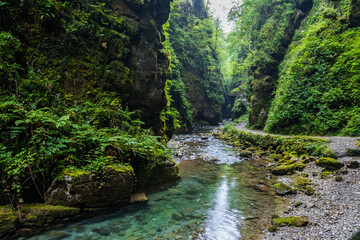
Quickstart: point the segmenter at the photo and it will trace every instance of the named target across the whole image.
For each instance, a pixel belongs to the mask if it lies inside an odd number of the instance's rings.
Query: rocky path
[[[292,239],[317,240],[343,240],[350,239],[352,235],[360,229],[360,173],[359,168],[354,169],[346,168],[347,174],[336,176],[330,176],[323,180],[320,175],[323,169],[311,162],[303,172],[308,173],[309,177],[312,181],[315,192],[314,196],[309,196],[302,193],[289,197],[289,206],[282,216],[307,216],[310,222],[308,226],[304,228],[288,227],[279,228],[278,232],[272,233],[264,229],[263,231],[264,235],[263,239],[269,240]],[[338,157],[338,160],[345,163],[351,161],[355,161],[360,162],[360,158],[348,156],[347,148],[358,149],[355,143],[357,138],[347,137],[319,137],[330,141],[328,145]],[[267,135],[262,130],[251,130],[246,128],[246,121],[236,126],[237,129],[256,134]],[[278,177],[278,181],[289,182],[289,176]],[[299,206],[295,208],[295,203],[303,203]]]
[[[346,149],[359,149],[355,144],[356,140],[360,138],[351,137],[327,136],[313,136],[315,137],[324,139],[330,141],[328,146],[332,149],[336,156],[340,157],[344,157],[348,154],[347,153]],[[246,121],[234,126],[239,130],[241,130],[246,132],[250,132],[254,134],[264,135],[268,135],[268,134],[261,130],[248,129],[246,126],[247,122]],[[269,134],[270,135],[277,136],[288,137],[290,136],[285,135],[281,135]]]

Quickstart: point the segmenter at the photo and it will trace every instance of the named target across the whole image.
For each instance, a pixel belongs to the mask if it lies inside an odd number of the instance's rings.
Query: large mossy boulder
[[[26,227],[37,228],[42,227],[45,225],[54,223],[58,220],[63,220],[61,219],[72,217],[80,213],[80,209],[78,208],[61,206],[57,206],[41,204],[32,204],[28,205],[20,206],[20,223],[22,227]]]
[[[131,166],[114,165],[116,166],[108,166],[100,173],[96,173],[89,171],[67,170],[55,179],[45,194],[45,200],[47,204],[58,205],[73,207],[78,207],[95,208],[126,204],[130,202],[131,194],[133,190],[134,182],[134,172]]]
[[[4,206],[0,206],[0,239],[12,233],[17,229],[19,225],[19,221],[18,217],[16,213],[13,209]]]
[[[319,166],[325,168],[327,170],[337,170],[341,169],[344,165],[344,164],[332,158],[328,157],[321,157],[315,162],[317,166]]]

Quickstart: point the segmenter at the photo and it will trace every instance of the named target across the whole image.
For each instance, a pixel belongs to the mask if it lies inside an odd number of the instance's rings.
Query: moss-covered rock
[[[346,162],[346,166],[351,169],[356,169],[360,167],[360,163],[358,161],[354,160],[350,160]]]
[[[310,179],[306,177],[299,176],[297,177],[296,178],[294,183],[296,188],[299,189],[305,189],[307,186],[312,184],[312,183],[311,179]]]
[[[310,186],[306,186],[305,190],[305,194],[310,196],[313,195],[314,195],[315,191],[313,187]]]
[[[10,234],[16,230],[19,225],[19,220],[16,212],[12,209],[4,206],[0,206],[0,238],[4,237]]]
[[[320,166],[326,169],[327,170],[337,170],[341,169],[344,165],[344,164],[332,158],[328,157],[322,157],[315,161],[317,166]]]
[[[321,178],[324,179],[325,179],[330,175],[334,174],[334,172],[326,171],[325,171],[321,173]]]
[[[278,227],[273,225],[271,225],[271,227],[270,225],[268,229],[269,231],[270,232],[274,232],[278,231]]]
[[[304,227],[308,225],[309,223],[308,218],[305,216],[298,217],[290,216],[288,217],[284,217],[274,218],[272,219],[272,223],[274,226],[281,227],[289,226],[300,227]]]
[[[360,149],[357,149],[349,148],[345,150],[347,151],[346,152],[347,156],[360,156]]]
[[[279,182],[274,185],[274,186],[276,194],[282,196],[290,194],[296,194],[297,192],[296,190],[285,184],[280,182]]]
[[[252,152],[246,149],[244,151],[243,149],[240,153],[240,156],[243,157],[251,157],[252,156]]]
[[[301,171],[307,166],[303,163],[299,162],[295,162],[291,164],[280,164],[270,169],[271,173],[278,175],[282,175],[291,174],[295,172],[296,171]]]
[[[76,207],[104,207],[122,204],[129,203],[134,183],[134,172],[131,166],[115,165],[105,167],[104,172],[96,173],[90,171],[68,170],[55,179],[45,194],[45,201],[49,204]]]
[[[54,224],[57,220],[61,220],[65,218],[72,217],[80,213],[80,209],[72,207],[59,206],[40,204],[31,204],[22,206],[19,210],[20,214],[20,222],[22,227],[41,227],[47,224]]]

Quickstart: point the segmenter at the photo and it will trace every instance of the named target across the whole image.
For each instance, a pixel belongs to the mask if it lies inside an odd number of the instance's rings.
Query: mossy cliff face
[[[176,0],[173,4],[173,9],[169,21],[169,38],[170,44],[173,49],[172,56],[176,56],[176,61],[172,61],[179,73],[172,79],[173,83],[177,82],[177,78],[184,83],[183,92],[193,111],[192,118],[194,121],[205,122],[214,125],[222,120],[222,105],[225,103],[224,96],[223,76],[220,71],[220,65],[218,53],[220,30],[215,28],[215,20],[208,14],[203,0],[194,1],[180,0]],[[181,114],[183,106],[177,102],[175,105]]]
[[[276,91],[276,95],[272,105],[267,123],[266,130],[273,132],[277,132],[297,134],[311,134],[316,135],[334,134],[360,136],[360,110],[359,85],[360,67],[358,58],[360,54],[359,5],[359,1],[322,1],[314,0],[314,5],[307,18],[303,20],[300,27],[296,32],[292,43],[280,67],[279,84]]]
[[[99,93],[106,91],[115,93],[123,106],[128,105],[131,110],[140,110],[140,115],[147,126],[152,126],[155,131],[160,130],[160,113],[166,104],[164,89],[168,73],[169,62],[163,52],[161,43],[164,39],[162,33],[162,26],[169,17],[170,9],[170,0],[144,1],[118,0],[54,1],[47,0],[41,1],[24,1],[6,0],[0,10],[0,30],[10,34],[0,35],[7,48],[11,52],[11,66],[16,66],[15,70],[1,75],[4,79],[0,85],[3,90],[17,88],[14,77],[26,77],[30,72],[43,80],[45,88],[51,93],[57,92],[61,98],[66,99],[69,103],[74,101],[81,102],[89,99],[96,102]],[[9,36],[14,40],[12,45],[8,42]]]

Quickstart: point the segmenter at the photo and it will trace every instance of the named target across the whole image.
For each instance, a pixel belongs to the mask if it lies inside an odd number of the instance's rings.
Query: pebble
[[[343,240],[348,239],[356,232],[360,229],[360,210],[359,212],[360,192],[360,173],[358,169],[349,169],[348,174],[342,176],[343,181],[338,182],[336,178],[321,179],[320,176],[315,176],[309,175],[314,185],[316,197],[307,196],[303,194],[297,194],[290,202],[302,202],[308,207],[304,208],[294,208],[290,213],[287,209],[283,216],[308,216],[311,223],[308,227],[302,228],[291,227],[289,228],[279,228],[277,232],[273,233],[266,231],[263,238],[267,240],[292,239],[302,239],[321,240],[326,239]],[[316,171],[322,171],[317,167],[313,163],[309,163],[305,171],[310,173]],[[347,157],[337,159],[345,163]]]

